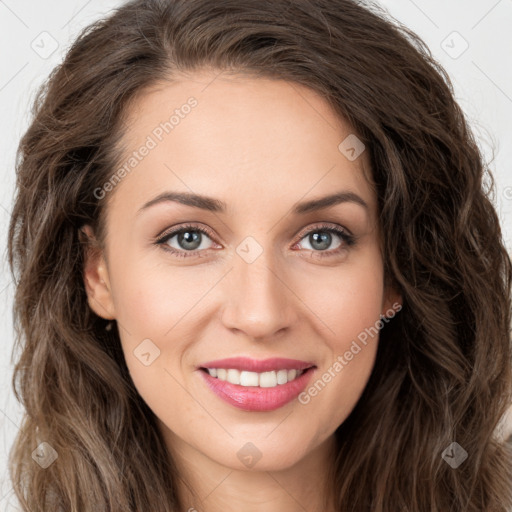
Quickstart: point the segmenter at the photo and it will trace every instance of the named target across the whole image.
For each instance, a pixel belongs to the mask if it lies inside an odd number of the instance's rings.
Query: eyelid
[[[155,237],[155,243],[163,243],[162,241],[170,236],[172,236],[188,229],[193,230],[201,231],[207,234],[210,238],[215,239],[216,237],[213,231],[208,227],[199,223],[186,223],[181,225],[171,227],[166,229]]]
[[[325,222],[321,221],[316,223],[311,224],[301,230],[297,235],[297,241],[301,241],[304,236],[308,235],[311,231],[318,230],[323,230],[321,229],[329,230],[331,229],[343,232],[346,235],[355,239],[355,236],[347,229],[341,225],[329,222]]]

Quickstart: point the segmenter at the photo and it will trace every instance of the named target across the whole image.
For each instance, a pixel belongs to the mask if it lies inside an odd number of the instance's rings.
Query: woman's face
[[[375,194],[362,173],[365,167],[369,175],[369,156],[348,125],[340,121],[322,98],[305,87],[283,81],[201,72],[142,95],[131,107],[126,137],[125,172],[114,169],[112,182],[94,193],[108,201],[106,252],[99,257],[88,256],[85,275],[89,304],[98,315],[117,320],[127,366],[138,392],[155,414],[170,448],[193,457],[204,457],[228,467],[274,470],[291,467],[326,442],[355,406],[369,378],[374,363],[378,340],[374,327],[400,297],[384,291]],[[246,358],[242,361],[217,362],[227,358]],[[293,370],[305,370],[300,377]]]

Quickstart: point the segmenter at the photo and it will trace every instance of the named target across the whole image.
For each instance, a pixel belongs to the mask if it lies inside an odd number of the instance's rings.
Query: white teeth
[[[248,371],[240,371],[236,369],[207,368],[209,375],[230,383],[250,387],[258,386],[267,388],[285,384],[295,379],[304,373],[304,370],[299,370],[293,369],[287,370],[285,369],[260,373]]]
[[[277,385],[277,381],[276,372],[274,371],[270,371],[268,372],[264,372],[260,374],[259,379],[259,383],[260,387],[274,387]]]
[[[259,377],[258,373],[254,372],[246,371],[242,371],[240,375],[240,385],[245,386],[258,386],[259,384]]]
[[[288,378],[287,377],[288,371],[285,369],[281,370],[279,370],[276,375],[277,375],[277,384],[285,384],[288,382]]]
[[[226,380],[231,383],[234,384],[240,384],[240,371],[236,369],[228,369],[227,372],[227,376]]]

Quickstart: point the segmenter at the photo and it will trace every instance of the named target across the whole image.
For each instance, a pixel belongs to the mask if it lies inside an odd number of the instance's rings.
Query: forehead
[[[373,194],[367,179],[370,175],[368,152],[364,151],[355,159],[346,151],[358,141],[350,126],[332,110],[326,100],[309,88],[286,81],[236,74],[203,71],[188,74],[168,82],[161,82],[140,93],[126,112],[126,129],[123,139],[124,149],[120,163],[125,164],[145,147],[144,156],[139,156],[116,188],[115,195],[129,194],[133,205],[145,202],[149,196],[170,188],[220,197],[239,198],[241,204],[257,195],[262,207],[278,199],[295,202],[306,195],[315,196],[341,188],[350,189],[364,196],[369,205],[373,203]]]

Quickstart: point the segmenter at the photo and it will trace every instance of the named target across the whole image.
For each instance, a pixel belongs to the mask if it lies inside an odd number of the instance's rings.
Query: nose
[[[265,249],[261,255],[254,261],[250,263],[235,254],[233,268],[224,281],[226,303],[223,309],[222,320],[225,327],[235,332],[241,332],[251,339],[267,339],[282,333],[294,325],[298,317],[294,304],[297,300],[290,285],[287,281],[287,275],[282,266],[276,265],[269,249]]]

